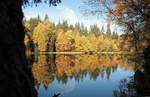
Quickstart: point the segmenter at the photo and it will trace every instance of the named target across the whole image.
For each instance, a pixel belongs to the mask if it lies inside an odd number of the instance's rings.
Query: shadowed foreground
[[[25,34],[23,25],[22,24],[23,15],[21,6],[22,6],[23,1],[21,0],[5,0],[0,2],[0,45],[1,43],[0,48],[0,96],[3,97],[36,97],[37,95],[36,91],[34,87],[34,83],[32,75],[30,66],[27,65],[27,62],[25,54],[24,37]]]
[[[29,4],[28,0],[2,0],[0,3],[0,45],[1,43],[0,48],[0,96],[3,97],[37,97],[37,95],[36,91],[34,87],[34,80],[32,75],[30,66],[28,65],[25,53],[25,48],[24,41],[25,33],[23,23],[22,25],[23,16],[22,7],[24,3],[25,5]],[[49,4],[56,5],[56,3],[60,3],[60,0],[48,0]],[[30,0],[33,1],[35,3],[41,2],[43,0]]]
[[[137,70],[135,72],[134,76],[132,76],[128,78],[126,78],[120,81],[119,85],[118,90],[115,90],[114,92],[114,96],[117,97],[149,97],[150,95],[150,70],[149,72],[150,68],[150,45],[149,47],[145,49],[144,54],[144,58],[145,62],[143,66]]]

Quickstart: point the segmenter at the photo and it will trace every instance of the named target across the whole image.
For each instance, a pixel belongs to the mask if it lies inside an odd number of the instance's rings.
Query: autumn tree
[[[63,23],[59,22],[55,27],[55,24],[49,20],[48,16],[46,14],[44,21],[39,21],[38,25],[34,28],[33,35],[32,37],[31,35],[31,39],[33,39],[34,44],[39,50],[40,51],[48,51],[52,52],[57,51],[82,51],[86,52],[93,51],[95,52],[100,51],[115,51],[119,50],[118,48],[119,40],[117,40],[116,35],[116,33],[113,33],[108,36],[107,37],[107,33],[104,32],[104,27],[100,30],[98,26],[96,25],[91,25],[89,32],[86,27],[81,23],[77,23],[74,25],[68,25],[67,21],[61,22]],[[29,47],[30,39],[29,40],[26,36],[25,40],[26,46]],[[25,22],[25,25],[28,30],[29,27],[30,26],[28,22]],[[110,26],[109,24],[107,28],[107,32],[111,31]],[[37,53],[37,50],[36,51]]]
[[[55,37],[54,24],[52,22],[51,23],[47,17],[45,20],[37,25],[37,28],[36,26],[33,32],[33,39],[34,43],[38,45],[39,52],[40,51],[48,51],[50,47],[51,47],[49,43],[52,43],[52,39],[51,41],[52,38],[54,43],[55,39]]]
[[[74,36],[75,38],[75,34],[72,30],[68,30],[65,32],[62,30],[58,30],[60,31],[56,39],[56,50],[59,51],[70,51],[74,50],[74,45],[75,41]],[[63,38],[63,42],[62,40]]]
[[[88,11],[87,9],[86,12],[96,15],[100,15],[100,14],[106,17],[108,19],[106,20],[113,21],[115,23],[116,23],[123,28],[123,31],[127,33],[126,35],[130,34],[131,35],[133,36],[134,40],[132,42],[134,47],[135,46],[137,50],[139,48],[138,44],[142,41],[145,42],[143,41],[147,42],[147,46],[150,40],[149,34],[150,30],[150,10],[149,11],[150,7],[149,4],[150,4],[149,0],[88,0],[86,1],[85,1],[87,5],[90,6],[90,9],[88,6]]]
[[[38,25],[39,21],[38,18],[30,18],[30,20],[28,22],[30,26],[29,27],[30,32],[33,32],[34,28]]]

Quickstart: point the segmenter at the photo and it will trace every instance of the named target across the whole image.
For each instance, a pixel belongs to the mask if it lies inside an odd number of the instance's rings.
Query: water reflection
[[[150,97],[150,74],[148,66],[150,66],[150,62],[149,58],[148,60],[145,58],[146,59],[144,63],[144,65],[143,65],[135,71],[134,75],[123,79],[119,82],[118,89],[116,90],[114,90],[114,96],[117,97]]]
[[[39,97],[50,97],[55,93],[61,93],[63,94],[59,96],[62,97],[100,97],[98,96],[105,97],[112,97],[113,93],[113,91],[117,87],[120,80],[134,74],[133,72],[139,67],[139,64],[138,64],[130,59],[133,59],[133,56],[119,56],[121,55],[109,56],[89,55],[77,55],[73,56],[67,55],[55,55],[57,56],[51,55],[39,55],[33,64],[32,66],[32,70],[34,77],[36,81],[36,86],[37,90],[39,93]]]
[[[113,91],[115,97],[150,97],[150,83],[149,85],[150,81],[150,77],[148,73],[148,76],[146,73],[146,75],[142,73],[142,72],[138,70],[139,71],[136,71],[134,76],[131,76],[127,78],[120,80],[120,82],[118,88],[118,89]]]

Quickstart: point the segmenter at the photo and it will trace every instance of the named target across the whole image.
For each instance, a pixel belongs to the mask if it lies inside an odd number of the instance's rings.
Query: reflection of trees
[[[136,93],[134,81],[133,77],[129,77],[129,78],[124,79],[120,81],[120,83],[118,87],[118,88],[119,89],[114,91],[114,96],[117,97],[138,97]]]
[[[134,76],[121,80],[117,91],[116,89],[114,92],[114,96],[117,97],[149,97],[150,95],[150,73],[148,72],[149,68],[147,68],[147,65],[149,65],[149,61],[145,60],[147,61],[144,63],[143,67],[140,68],[136,70],[135,74],[134,75]]]
[[[56,56],[56,58],[55,60],[55,56],[51,55],[45,56],[47,55],[41,55],[39,56],[38,57],[38,61],[34,63],[32,68],[33,74],[37,82],[37,84],[39,83],[43,83],[45,87],[49,87],[48,86],[55,78],[59,81],[57,82],[61,82],[65,84],[67,83],[69,79],[74,79],[79,82],[80,81],[82,81],[87,75],[88,74],[92,80],[96,80],[100,74],[103,79],[106,74],[108,81],[111,74],[111,73],[116,71],[118,67],[118,64],[124,64],[120,67],[126,70],[133,71],[134,71],[134,65],[128,65],[130,64],[134,64],[133,62],[129,61],[127,56],[107,56],[89,55],[78,55],[74,56],[68,55],[62,55]]]
[[[150,83],[149,85],[150,81],[150,77],[149,74],[145,74],[138,70],[139,71],[136,71],[134,76],[121,80],[119,86],[118,85],[118,90],[115,90],[114,92],[114,96],[117,97],[149,97],[150,95]]]
[[[35,62],[32,67],[32,69],[33,75],[35,79],[37,82],[37,84],[42,83],[43,83],[46,89],[47,89],[48,85],[54,80],[54,76],[52,71],[54,70],[50,70],[52,69],[49,67],[52,67],[48,65],[47,56],[43,55],[39,55],[41,56],[38,56],[38,62]]]
[[[96,80],[99,75],[100,70],[98,69],[93,70],[95,71],[90,72],[90,78],[94,80]]]
[[[109,68],[106,68],[106,73],[108,81],[111,73],[111,67],[107,67]]]

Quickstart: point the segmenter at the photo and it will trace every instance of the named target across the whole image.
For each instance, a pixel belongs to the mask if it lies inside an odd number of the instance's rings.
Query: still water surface
[[[134,75],[134,72],[138,66],[138,64],[132,61],[132,57],[128,56],[121,56],[117,55],[113,56],[108,56],[88,55],[76,55],[72,56],[60,55],[53,56],[55,55],[47,55],[49,56],[44,55],[40,55],[40,56],[33,58],[35,59],[31,61],[32,66],[32,70],[35,80],[36,84],[36,88],[38,92],[38,97],[51,97],[55,94],[60,93],[62,94],[58,97],[114,97],[114,91],[118,89],[119,84],[122,79],[127,78]]]

